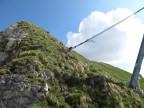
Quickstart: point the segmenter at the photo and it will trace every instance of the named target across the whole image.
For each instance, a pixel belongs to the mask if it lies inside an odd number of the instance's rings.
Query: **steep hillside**
[[[97,62],[93,62],[88,60],[74,51],[67,53],[67,48],[59,41],[50,35],[50,33],[28,22],[22,21],[13,25],[4,31],[0,33],[0,108],[26,108],[24,107],[33,108],[96,108],[140,108],[144,107],[142,99],[134,90],[128,88],[124,81],[129,80],[131,76],[128,72],[125,71],[112,66],[108,64]]]

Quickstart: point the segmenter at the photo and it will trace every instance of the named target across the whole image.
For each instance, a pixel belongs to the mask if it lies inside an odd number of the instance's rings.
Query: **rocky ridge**
[[[29,104],[35,102],[39,100],[45,96],[48,91],[48,89],[47,87],[45,93],[42,89],[46,88],[44,84],[36,84],[30,81],[28,77],[24,75],[16,75],[24,73],[26,74],[29,72],[33,74],[37,74],[37,72],[35,70],[35,65],[34,61],[30,60],[26,63],[28,64],[24,66],[15,65],[12,71],[12,67],[10,70],[5,68],[10,68],[8,67],[12,64],[6,63],[7,60],[11,59],[11,57],[16,55],[17,51],[16,46],[20,43],[22,38],[26,37],[29,34],[25,32],[24,33],[24,28],[19,27],[19,22],[15,24],[8,28],[4,31],[0,33],[0,57],[1,69],[0,71],[2,75],[0,77],[0,108],[24,108]],[[6,74],[4,73],[2,72],[6,72]],[[46,85],[48,84],[46,83],[45,83]],[[46,74],[45,76],[47,77]]]
[[[143,108],[143,99],[133,90],[127,87],[128,86],[122,82],[129,79],[131,75],[125,71],[121,70],[117,68],[104,63],[94,62],[90,61],[73,51],[68,54],[66,53],[67,49],[62,43],[53,37],[46,31],[28,22],[20,21],[0,33],[0,108],[25,108],[44,107],[67,108],[80,108],[78,107],[87,108]]]

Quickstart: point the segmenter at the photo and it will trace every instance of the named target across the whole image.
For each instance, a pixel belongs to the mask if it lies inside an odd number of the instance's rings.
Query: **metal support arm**
[[[144,35],[143,37],[139,51],[135,65],[132,76],[130,82],[129,86],[134,89],[136,88],[137,82],[141,68],[142,63],[144,55]]]

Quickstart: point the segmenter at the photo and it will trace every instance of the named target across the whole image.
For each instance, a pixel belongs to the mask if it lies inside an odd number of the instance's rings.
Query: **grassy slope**
[[[124,85],[123,86],[123,81],[130,80],[131,74],[125,71],[109,65],[104,63],[94,62],[88,60],[82,56],[73,51],[69,55],[65,55],[61,49],[67,49],[62,43],[53,37],[46,31],[30,23],[26,22],[19,22],[19,28],[25,30],[29,35],[23,39],[17,48],[19,52],[7,62],[11,63],[11,67],[9,69],[13,68],[16,64],[19,65],[26,65],[28,58],[36,61],[37,65],[35,70],[40,73],[44,71],[48,73],[51,78],[51,81],[45,81],[49,84],[50,88],[49,96],[47,98],[48,103],[45,101],[29,106],[32,108],[35,107],[43,107],[41,106],[48,107],[52,106],[59,107],[68,107],[72,106],[76,108],[84,106],[91,107],[105,107],[103,106],[110,107],[123,105],[126,107],[133,103],[137,105],[140,101],[138,96],[133,91],[129,89]],[[27,76],[37,83],[46,82],[38,77],[33,77],[30,75]],[[2,74],[7,72],[8,69],[4,69],[0,71]],[[113,91],[111,90],[116,89],[120,93]],[[120,91],[124,91],[121,95]],[[125,102],[125,98],[126,98],[128,102]],[[124,97],[119,97],[123,94]],[[134,103],[134,101],[137,102],[138,103]],[[131,95],[133,94],[134,98]],[[110,94],[107,93],[110,92]],[[120,98],[120,103],[119,101]]]

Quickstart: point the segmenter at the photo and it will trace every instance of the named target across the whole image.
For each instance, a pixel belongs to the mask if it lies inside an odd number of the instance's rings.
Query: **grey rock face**
[[[47,92],[48,94],[48,87],[47,83],[44,85],[37,84],[37,85],[33,83],[25,76],[21,75],[16,75],[18,76],[14,75],[15,76],[11,75],[2,75],[4,76],[0,76],[0,101],[1,105],[0,103],[0,108],[26,108],[27,105],[34,102],[39,101],[40,98],[42,98],[38,96],[40,95],[42,96],[46,95]],[[45,91],[45,92],[43,91],[44,89]]]
[[[4,52],[0,52],[0,61],[4,61],[7,57],[8,59],[8,53]]]
[[[9,57],[9,53],[20,43],[21,39],[28,35],[28,33],[26,33],[22,30],[24,29],[18,29],[18,23],[15,24],[8,28],[3,32],[0,32],[0,62],[4,61]]]
[[[5,47],[5,51],[10,51],[13,47],[15,43],[16,45],[17,40],[14,38],[8,38],[8,42]]]

